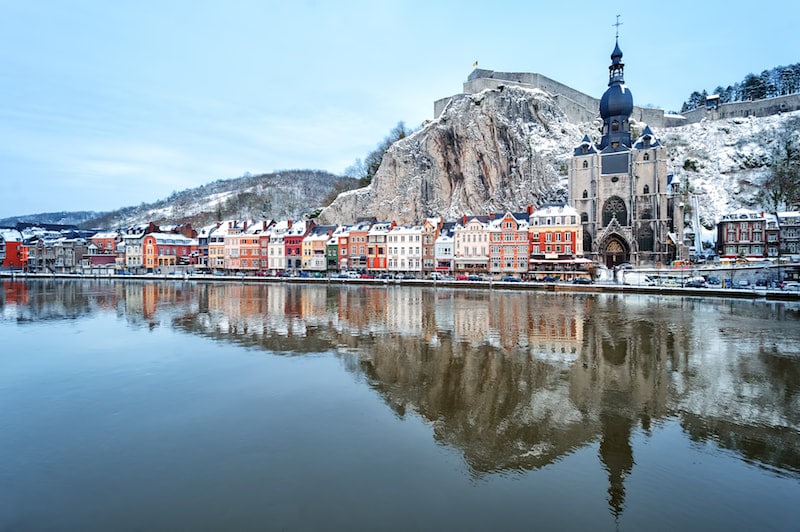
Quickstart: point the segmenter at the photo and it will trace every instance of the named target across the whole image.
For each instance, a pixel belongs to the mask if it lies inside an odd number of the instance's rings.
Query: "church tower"
[[[642,266],[668,265],[683,254],[683,206],[678,197],[679,187],[668,172],[666,151],[647,125],[642,131],[635,131],[640,124],[632,124],[633,102],[632,92],[625,86],[623,55],[617,39],[611,58],[608,87],[601,99],[599,111],[602,121],[600,142],[595,142],[586,135],[574,152],[570,166],[568,194],[570,204],[580,213],[584,237],[584,250],[594,261],[604,263],[609,269],[627,262]]]

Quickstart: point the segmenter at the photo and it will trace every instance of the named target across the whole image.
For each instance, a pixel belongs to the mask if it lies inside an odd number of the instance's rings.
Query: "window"
[[[645,184],[643,188],[643,193],[645,194],[649,194],[649,185]]]
[[[649,153],[645,153],[643,156],[643,160],[645,161],[649,161],[650,159],[650,155]]]
[[[582,164],[582,168],[585,169],[589,168],[588,167],[588,161],[586,160],[584,160]]]

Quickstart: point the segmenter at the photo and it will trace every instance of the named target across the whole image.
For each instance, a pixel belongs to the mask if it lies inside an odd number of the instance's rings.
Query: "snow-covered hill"
[[[764,208],[758,201],[758,194],[776,159],[781,157],[787,142],[800,147],[800,111],[764,117],[736,118],[705,122],[674,128],[666,128],[656,131],[667,149],[674,174],[689,185],[690,190],[697,198],[701,224],[708,227],[717,222],[721,214],[743,207],[757,209]]]
[[[174,193],[167,198],[153,203],[127,207],[104,213],[85,213],[32,214],[0,221],[0,226],[13,226],[18,222],[53,223],[76,225],[89,228],[117,229],[153,222],[157,225],[191,224],[198,227],[223,219],[297,219],[318,209],[338,193],[356,187],[358,180],[317,170],[288,170],[274,173],[218,180],[206,185]]]

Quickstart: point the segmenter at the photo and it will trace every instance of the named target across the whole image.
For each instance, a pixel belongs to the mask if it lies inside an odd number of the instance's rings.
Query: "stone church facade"
[[[568,188],[569,203],[580,213],[584,239],[584,253],[593,260],[604,264],[610,268],[626,263],[643,266],[668,265],[674,260],[681,259],[688,252],[683,245],[683,207],[679,185],[668,170],[666,150],[647,125],[635,140],[632,136],[630,119],[634,109],[632,94],[624,83],[622,53],[617,42],[611,57],[608,88],[601,99],[599,109],[603,123],[601,140],[597,144],[586,136],[574,151],[570,166]]]

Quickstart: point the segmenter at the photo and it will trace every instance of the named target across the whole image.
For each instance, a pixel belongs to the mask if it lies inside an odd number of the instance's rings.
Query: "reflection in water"
[[[496,472],[526,471],[542,467],[594,442],[608,477],[608,503],[616,517],[625,509],[625,481],[636,465],[631,440],[635,432],[649,433],[652,425],[676,416],[690,438],[734,451],[744,460],[791,477],[800,477],[800,319],[797,306],[783,303],[638,296],[537,293],[425,288],[267,284],[200,284],[181,282],[50,281],[3,282],[0,319],[22,321],[70,318],[99,311],[113,311],[136,327],[151,328],[166,325],[219,340],[290,355],[335,351],[346,360],[346,368],[364,377],[399,417],[413,411],[429,422],[437,440],[460,450],[475,477]]]

